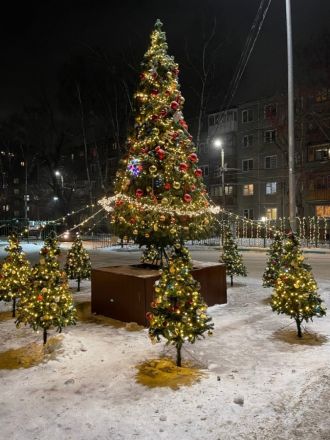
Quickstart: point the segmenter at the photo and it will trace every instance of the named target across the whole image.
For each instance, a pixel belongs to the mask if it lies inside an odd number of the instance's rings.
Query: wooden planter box
[[[125,266],[118,266],[104,267],[92,270],[91,281],[91,311],[93,313],[105,316],[125,322],[135,322],[141,325],[147,325],[146,312],[150,311],[150,305],[154,296],[154,283],[160,277],[158,269],[145,268],[141,265],[127,265]],[[226,276],[225,265],[221,263],[199,262],[193,261],[194,267],[192,273],[193,277],[201,283],[201,293],[204,299],[209,306],[216,304],[223,304],[227,302]]]

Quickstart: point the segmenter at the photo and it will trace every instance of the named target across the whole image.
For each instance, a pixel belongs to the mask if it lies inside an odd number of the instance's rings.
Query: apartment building
[[[287,96],[277,95],[271,97],[243,103],[226,111],[212,113],[208,115],[207,145],[200,151],[201,162],[207,171],[207,184],[210,196],[216,203],[221,205],[225,202],[225,208],[247,218],[254,219],[266,218],[272,220],[289,216],[288,197]],[[302,94],[295,102],[295,169],[297,216],[330,216],[330,88],[327,92]],[[224,150],[225,164],[225,197],[222,197],[222,189],[220,159],[220,152],[214,146],[215,139],[221,139],[221,145]]]

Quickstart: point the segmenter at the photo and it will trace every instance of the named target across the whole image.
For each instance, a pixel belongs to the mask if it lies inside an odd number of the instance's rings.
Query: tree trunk
[[[297,334],[300,339],[302,337],[301,326],[301,320],[297,318],[296,317],[297,330]]]
[[[43,330],[43,344],[45,345],[47,342],[47,336],[48,338],[47,330],[45,327]]]
[[[78,277],[77,282],[78,283],[77,290],[79,293],[80,289],[80,277]]]
[[[177,343],[176,348],[177,349],[176,364],[179,367],[181,367],[181,353],[182,343],[180,342],[181,343]]]
[[[230,276],[231,280],[231,286],[233,286],[233,275]]]
[[[13,306],[12,309],[12,317],[15,317],[16,315],[16,299],[14,296],[12,306]]]

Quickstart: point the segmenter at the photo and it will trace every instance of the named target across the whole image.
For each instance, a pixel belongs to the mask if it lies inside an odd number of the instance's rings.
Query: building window
[[[18,217],[19,215],[19,211],[18,210],[14,210],[14,217]]]
[[[242,160],[242,171],[246,171],[253,170],[253,159],[246,159]]]
[[[267,208],[266,211],[266,216],[268,220],[276,220],[277,218],[277,208]]]
[[[243,185],[243,195],[246,196],[250,196],[254,194],[254,185],[252,184],[247,184]]]
[[[3,211],[8,212],[9,210],[9,205],[3,205],[2,208]]]
[[[23,168],[25,166],[25,162],[23,161],[21,161],[20,164]]]
[[[320,90],[319,90],[316,95],[315,98],[316,102],[324,102],[330,100],[330,88],[324,88]]]
[[[247,208],[243,210],[243,216],[248,219],[253,219],[253,209],[251,208]]]
[[[275,104],[268,104],[264,106],[264,119],[271,119],[275,117],[276,117],[277,113],[277,105]]]
[[[266,185],[266,195],[268,195],[275,194],[277,191],[277,182],[267,182]]]
[[[326,148],[315,149],[315,160],[318,161],[322,161],[330,159],[330,149]]]
[[[17,188],[14,189],[14,194],[17,195],[19,194],[19,189]]]
[[[267,143],[275,143],[276,141],[276,130],[266,130],[264,133],[264,142]]]
[[[233,193],[233,186],[231,185],[225,185],[225,195],[232,195]]]
[[[315,210],[315,215],[319,217],[329,217],[330,219],[330,205],[316,205]]]
[[[249,147],[253,145],[253,138],[254,138],[252,134],[248,134],[250,135],[244,135],[242,139],[242,145],[245,147]]]
[[[205,143],[200,143],[198,147],[198,153],[200,154],[204,154],[208,153],[208,145]]]
[[[251,109],[244,109],[246,110],[242,110],[242,123],[246,123],[254,121],[253,120],[253,110]]]
[[[265,169],[273,169],[277,168],[277,155],[272,155],[274,156],[266,156],[265,159]]]
[[[203,165],[205,166],[200,166],[201,170],[202,168],[203,176],[208,176],[209,174],[209,169],[208,165]]]
[[[19,184],[19,178],[14,178],[13,181],[14,184]]]

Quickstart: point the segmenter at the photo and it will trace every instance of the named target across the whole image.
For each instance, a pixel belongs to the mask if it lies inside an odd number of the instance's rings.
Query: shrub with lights
[[[268,258],[265,270],[263,274],[263,287],[274,287],[279,273],[281,269],[282,264],[283,244],[283,234],[279,231],[275,231],[273,241],[271,245],[267,254]]]
[[[181,366],[181,348],[185,342],[194,343],[197,338],[203,337],[205,332],[211,333],[213,326],[210,319],[206,313],[207,306],[203,300],[200,293],[200,285],[192,276],[190,272],[192,267],[189,251],[178,244],[169,260],[167,267],[162,270],[160,279],[155,288],[155,298],[151,306],[153,310],[146,315],[149,321],[149,334],[152,341],[160,341],[162,336],[167,340],[167,344],[175,345],[177,354],[176,361],[177,366]]]
[[[54,328],[60,333],[62,328],[76,323],[76,314],[66,275],[60,268],[58,257],[60,251],[56,237],[53,235],[45,240],[45,245],[40,251],[40,259],[33,269],[32,283],[29,293],[20,299],[17,309],[17,317],[16,324],[18,328],[22,324],[28,325],[36,331],[43,329],[43,341],[46,345],[49,329]]]
[[[85,248],[84,250],[82,241],[79,234],[77,234],[67,255],[66,263],[64,269],[69,279],[77,281],[77,291],[80,291],[80,286],[81,280],[85,279],[89,279],[91,275],[91,265],[90,258]]]
[[[0,300],[8,302],[12,301],[12,314],[14,318],[16,314],[16,304],[21,298],[27,294],[30,285],[31,269],[32,271],[30,264],[22,250],[20,245],[18,236],[16,233],[12,233],[8,238],[8,245],[5,249],[8,253],[8,255],[3,262],[0,275]]]
[[[307,322],[315,317],[323,317],[326,313],[326,309],[322,303],[323,301],[317,292],[317,285],[309,266],[304,263],[304,257],[301,250],[299,241],[295,235],[290,234],[284,244],[283,255],[281,260],[282,264],[282,268],[279,272],[274,291],[271,297],[271,309],[279,314],[286,314],[296,321],[298,337],[302,337],[302,333],[301,326],[303,321]]]
[[[198,165],[198,156],[182,112],[184,102],[178,79],[179,69],[172,56],[168,55],[166,37],[162,29],[162,24],[158,19],[151,35],[151,44],[144,57],[138,90],[135,94],[135,107],[136,111],[134,127],[127,141],[128,154],[122,161],[115,181],[115,195],[113,199],[104,199],[100,202],[106,210],[112,211],[112,222],[118,236],[125,236],[142,246],[146,246],[146,260],[150,260],[150,250],[157,250],[157,258],[153,261],[160,262],[166,260],[166,248],[178,241],[199,239],[209,234],[213,208],[209,203],[202,177],[202,170]]]
[[[231,286],[233,286],[233,279],[234,275],[241,276],[247,276],[247,272],[246,267],[243,262],[242,254],[239,254],[237,244],[233,237],[229,227],[226,227],[224,231],[224,241],[223,250],[220,261],[224,262],[226,266],[226,272],[229,277],[230,275],[231,282]]]

